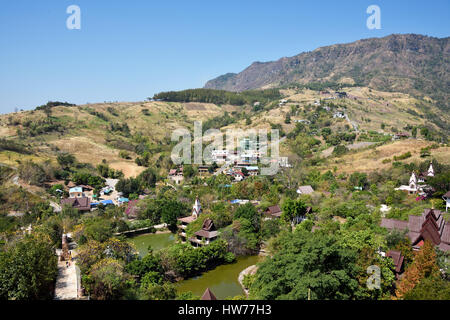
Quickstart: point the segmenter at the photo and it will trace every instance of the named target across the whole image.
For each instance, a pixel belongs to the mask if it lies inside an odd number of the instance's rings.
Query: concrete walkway
[[[70,267],[66,267],[66,261],[59,261],[59,251],[58,253],[58,273],[55,290],[54,300],[75,300],[78,298],[77,277],[75,263],[72,261]]]

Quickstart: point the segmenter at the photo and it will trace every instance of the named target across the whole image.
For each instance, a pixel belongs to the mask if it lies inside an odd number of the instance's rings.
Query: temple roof
[[[438,246],[445,251],[450,251],[450,222],[445,222],[442,212],[440,210],[432,209],[425,209],[421,216],[410,215],[408,221],[404,221],[393,219],[389,219],[383,218],[380,225],[388,229],[408,230],[408,236],[414,246],[417,246],[421,241],[426,240],[432,241],[434,245]]]
[[[394,263],[395,269],[396,272],[399,273],[401,272],[402,264],[403,266],[404,256],[402,256],[400,251],[390,250],[387,254],[388,257],[392,258]]]
[[[201,300],[217,300],[217,299],[214,294],[213,294],[209,288],[207,288],[201,298]]]

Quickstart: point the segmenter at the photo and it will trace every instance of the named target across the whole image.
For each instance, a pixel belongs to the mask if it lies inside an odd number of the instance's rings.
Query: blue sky
[[[350,42],[363,38],[380,37],[395,33],[416,33],[445,38],[450,35],[450,0],[424,1],[381,1],[377,0],[329,1],[291,1],[287,0],[269,1],[260,0],[194,1],[73,0],[37,1],[14,0],[2,2],[0,9],[0,113],[12,112],[16,108],[31,109],[50,100],[66,101],[78,104],[108,101],[140,101],[161,91],[202,87],[207,80],[228,72],[239,72],[255,61],[270,61],[333,44]],[[66,29],[66,7],[74,4],[81,8],[81,30]],[[366,26],[367,6],[377,4],[381,9],[381,30],[369,30]]]

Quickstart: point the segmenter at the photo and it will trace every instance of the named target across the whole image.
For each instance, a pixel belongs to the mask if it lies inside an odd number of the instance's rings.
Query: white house
[[[81,187],[74,187],[69,189],[69,194],[70,198],[75,198],[84,197],[83,190],[83,188]]]
[[[236,171],[234,173],[233,171],[233,176],[236,182],[237,181],[242,181],[244,178],[244,174],[242,172]]]

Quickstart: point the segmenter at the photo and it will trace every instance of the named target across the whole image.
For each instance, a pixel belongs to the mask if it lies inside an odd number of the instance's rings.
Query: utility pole
[[[308,301],[311,300],[311,291],[309,287],[308,290]]]

